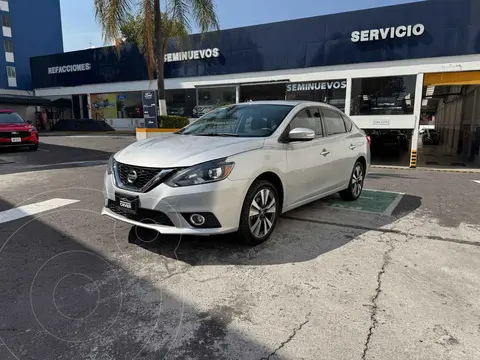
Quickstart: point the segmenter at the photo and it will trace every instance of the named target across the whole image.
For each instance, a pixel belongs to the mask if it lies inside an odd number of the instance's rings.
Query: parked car
[[[32,126],[30,121],[26,121],[17,113],[11,110],[0,110],[0,147],[18,147],[16,146],[28,147],[30,151],[35,151],[38,149],[39,141],[38,130],[33,126]]]
[[[425,145],[430,145],[428,144],[434,145],[438,145],[440,141],[439,133],[434,129],[425,129],[425,130],[422,135],[422,143]]]
[[[407,151],[409,148],[409,138],[407,134],[401,131],[397,130],[376,130],[378,131],[373,131],[371,135],[372,139],[372,145],[376,150],[381,151],[385,151],[393,152],[397,153],[401,151]]]
[[[209,235],[232,233],[247,244],[258,244],[268,239],[274,229],[281,214],[308,203],[338,192],[343,199],[351,201],[358,199],[362,192],[365,177],[370,169],[369,138],[344,114],[334,107],[323,103],[292,101],[264,101],[236,104],[218,108],[173,134],[139,141],[116,153],[110,159],[105,173],[104,186],[105,201],[102,214],[134,225],[139,229],[148,228],[164,234]]]

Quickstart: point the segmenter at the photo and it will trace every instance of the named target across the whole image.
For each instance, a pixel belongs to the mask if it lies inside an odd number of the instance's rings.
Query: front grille
[[[30,132],[28,131],[20,131],[13,134],[11,133],[13,132],[0,132],[0,138],[5,138],[18,137],[25,138],[23,137],[28,137],[30,136]]]
[[[117,162],[118,176],[121,183],[131,188],[139,190],[141,189],[160,172],[164,169],[157,168],[150,168],[134,166],[120,163]],[[136,178],[133,182],[129,182],[128,179],[129,174],[133,173],[134,171],[136,175]]]
[[[167,215],[162,212],[153,210],[139,208],[136,214],[132,214],[125,210],[116,206],[115,202],[111,200],[108,200],[107,208],[112,211],[119,215],[131,220],[148,224],[154,224],[166,226],[174,226],[173,222],[170,219]]]

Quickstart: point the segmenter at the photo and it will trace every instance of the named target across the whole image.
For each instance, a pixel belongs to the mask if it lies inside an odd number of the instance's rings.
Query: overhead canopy
[[[50,104],[51,100],[44,98],[35,96],[23,95],[0,94],[0,104],[8,104],[36,106],[44,106]]]
[[[457,85],[480,85],[480,71],[467,71],[465,72],[455,72],[433,73],[426,73],[424,76],[424,86],[434,86]]]

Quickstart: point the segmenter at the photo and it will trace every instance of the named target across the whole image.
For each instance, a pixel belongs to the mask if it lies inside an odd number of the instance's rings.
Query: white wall
[[[144,127],[144,119],[135,118],[109,118],[111,119],[106,119],[105,121],[116,130],[130,130],[134,131],[137,127]]]

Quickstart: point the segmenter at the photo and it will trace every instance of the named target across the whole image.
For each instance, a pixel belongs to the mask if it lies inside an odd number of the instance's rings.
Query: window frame
[[[5,38],[4,41],[4,51],[9,53],[14,53],[14,47],[13,40],[9,38]],[[10,44],[11,44],[11,51],[7,50],[7,43]]]
[[[336,109],[328,108],[324,106],[321,107],[322,121],[324,126],[324,130],[326,135],[326,137],[330,137],[340,135],[346,134],[348,133],[343,116],[343,114],[337,110]],[[330,134],[327,127],[326,122],[325,110],[327,110],[331,111],[336,114],[341,118],[344,129],[344,132],[340,133],[336,133]]]
[[[10,66],[8,65],[6,66],[7,78],[15,78],[16,80],[16,70],[15,66]],[[14,76],[10,76],[9,74],[9,70],[10,70],[13,69]]]
[[[8,13],[2,13],[1,16],[1,22],[3,27],[6,27],[11,28],[11,19]],[[6,24],[4,23],[4,19],[7,19],[8,24]]]

